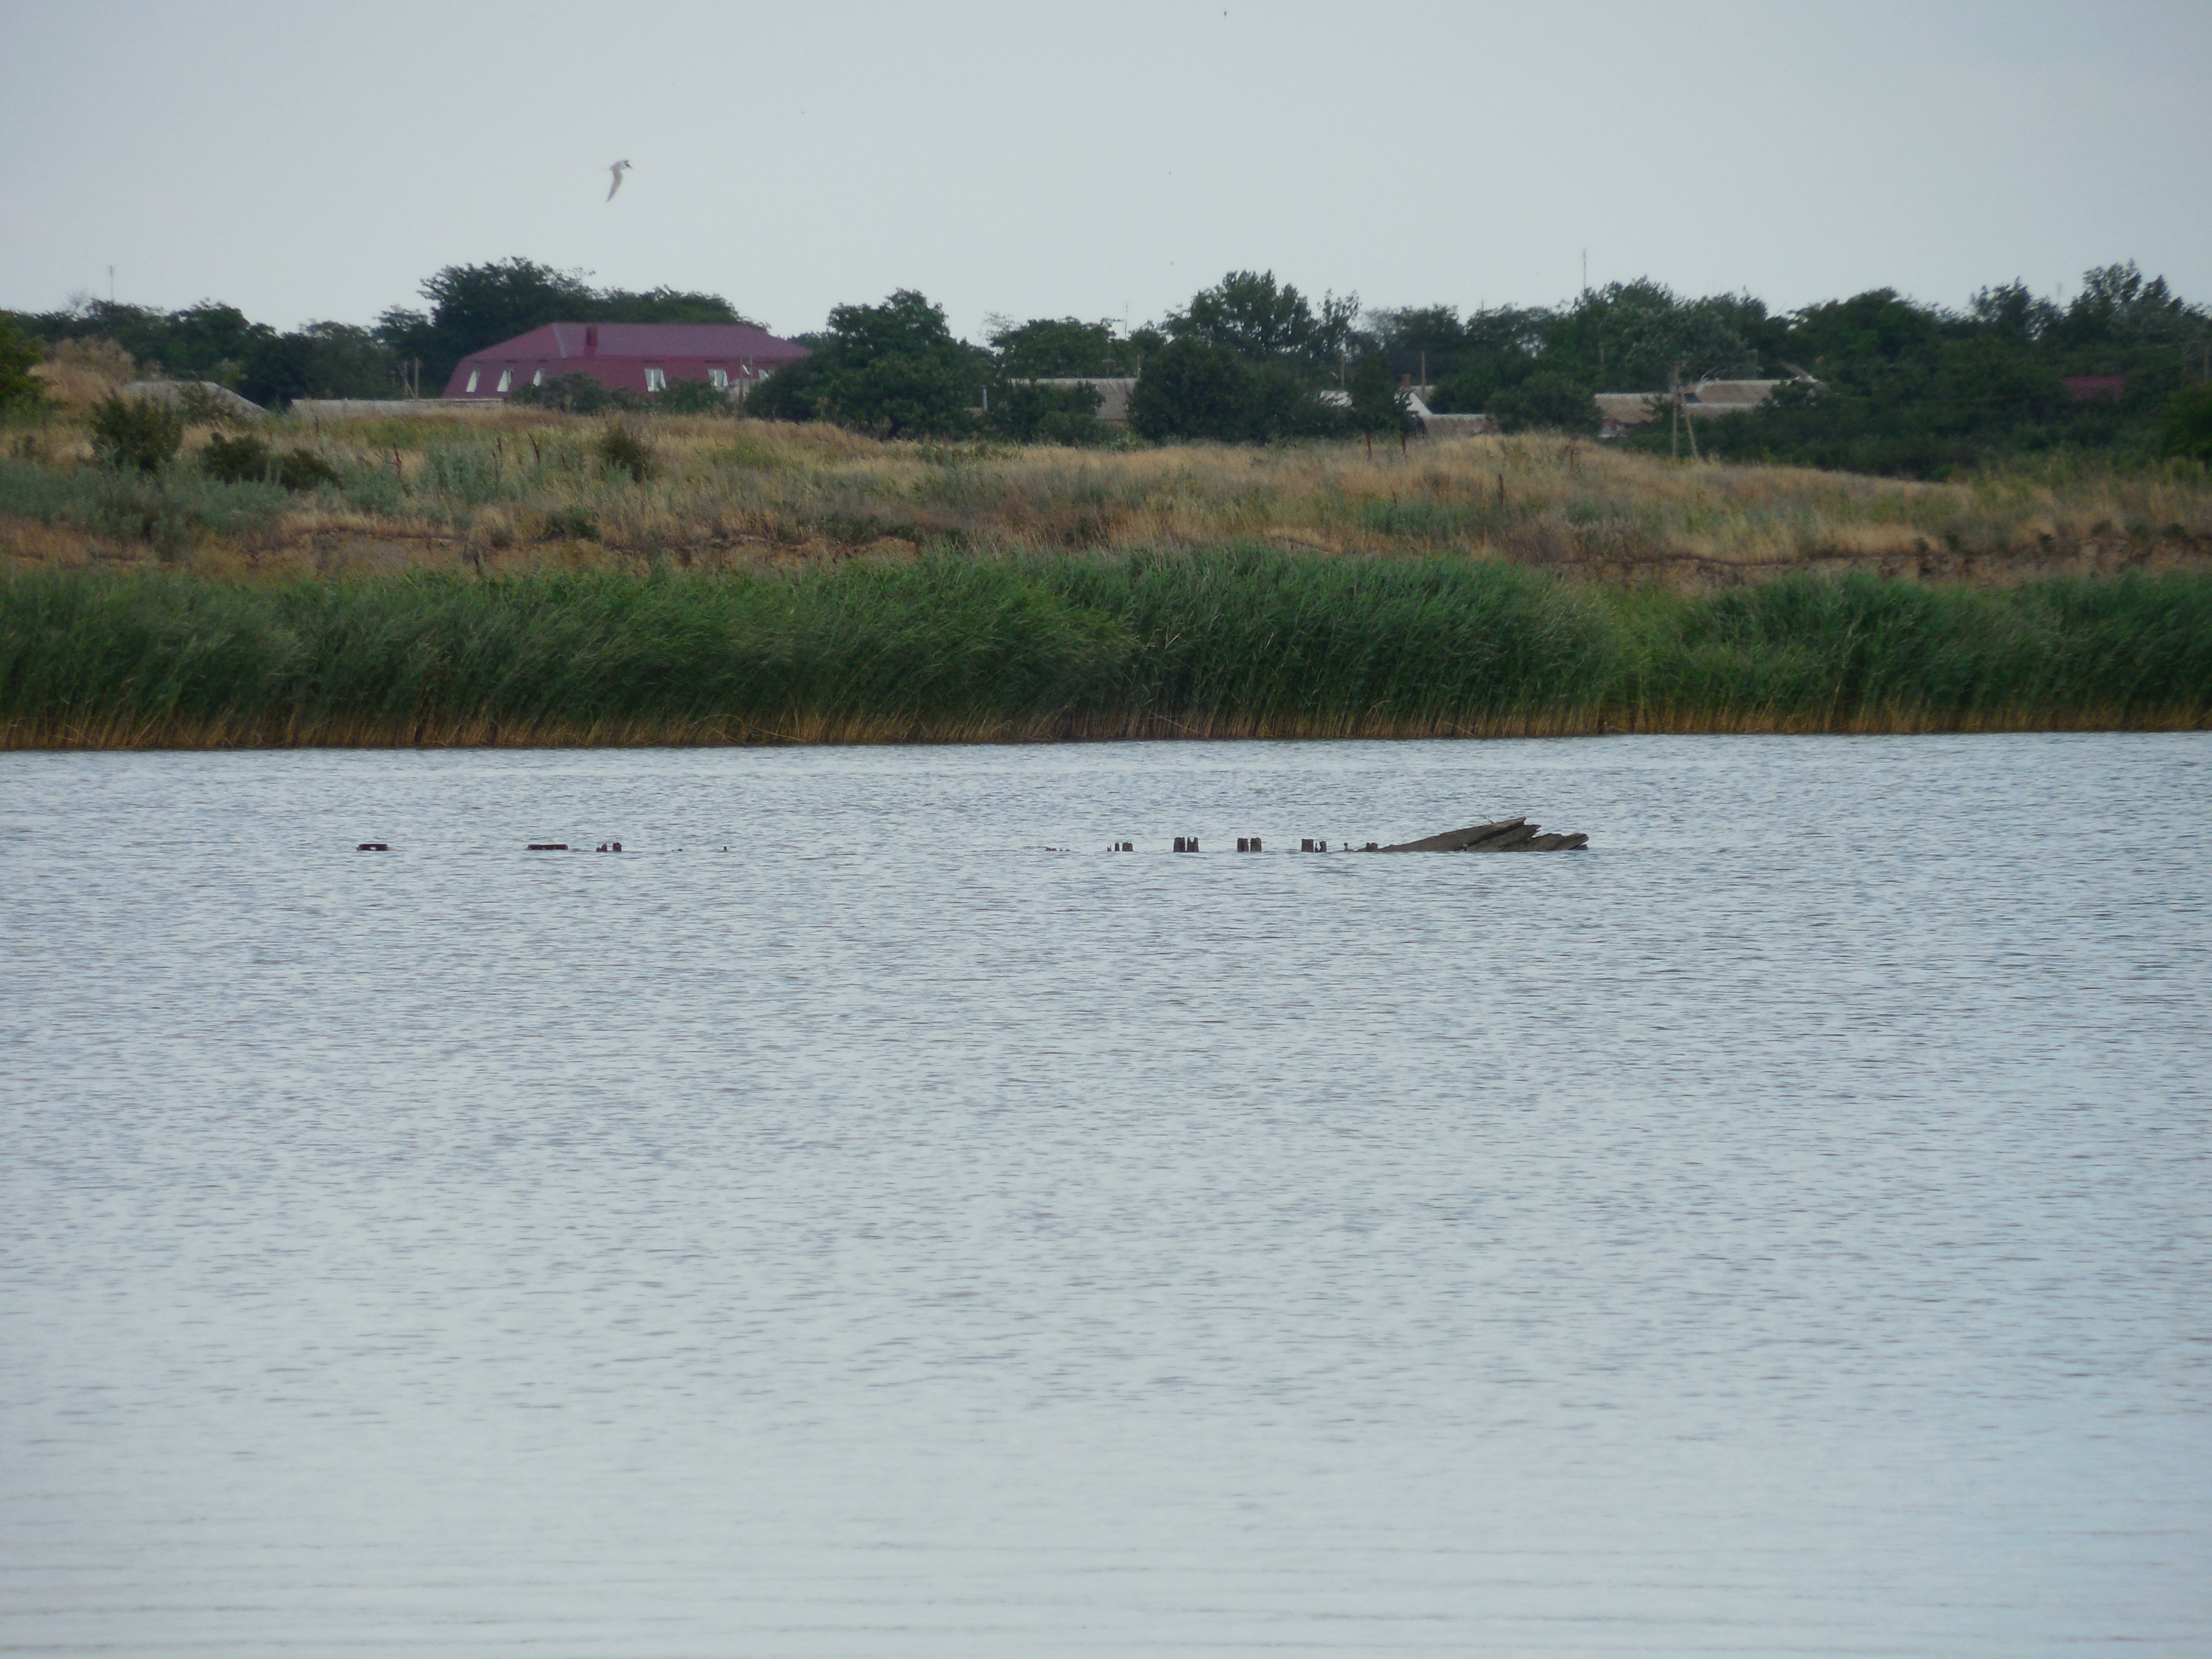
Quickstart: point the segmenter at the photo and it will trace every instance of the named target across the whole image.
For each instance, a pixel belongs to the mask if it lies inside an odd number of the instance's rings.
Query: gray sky
[[[2091,265],[2132,257],[2196,300],[2212,301],[2212,6],[2203,0],[1909,4],[1213,4],[614,3],[0,3],[0,307],[47,310],[83,289],[167,307],[218,297],[281,326],[322,318],[368,322],[442,264],[523,254],[623,286],[708,289],[786,332],[818,325],[830,305],[919,287],[973,336],[988,313],[1152,319],[1233,267],[1269,268],[1311,292],[1357,290],[1367,304],[1553,302],[1592,283],[1650,275],[1690,293],[1746,289],[1782,308],[1887,284],[1947,304],[2014,276],[2050,294]],[[608,204],[607,164],[626,156],[636,169]]]

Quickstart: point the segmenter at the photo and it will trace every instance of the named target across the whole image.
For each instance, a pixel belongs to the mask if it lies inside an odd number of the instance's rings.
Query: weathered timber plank
[[[1389,853],[1416,852],[1446,852],[1468,850],[1494,837],[1514,831],[1526,823],[1525,818],[1516,818],[1462,829],[1404,843],[1384,847],[1378,850]]]

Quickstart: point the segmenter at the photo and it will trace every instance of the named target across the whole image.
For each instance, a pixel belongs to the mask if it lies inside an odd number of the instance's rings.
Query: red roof
[[[708,379],[710,368],[724,369],[746,382],[810,355],[807,349],[746,324],[647,324],[561,322],[546,325],[461,358],[446,390],[447,397],[491,397],[501,370],[517,370],[517,381],[583,369],[608,384],[646,389],[646,367],[660,368],[668,379]],[[481,380],[486,370],[494,371],[489,385]]]
[[[2128,377],[2124,374],[2064,376],[2063,381],[2072,398],[2077,401],[2104,400],[2120,401],[2124,397]]]

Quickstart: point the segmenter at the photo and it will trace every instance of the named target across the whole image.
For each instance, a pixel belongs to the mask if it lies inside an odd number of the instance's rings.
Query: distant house
[[[2120,402],[2124,400],[2128,377],[2124,374],[2090,374],[2063,377],[2063,383],[2071,398],[2077,402],[2097,401]]]
[[[1082,376],[1059,378],[1041,378],[1009,381],[1012,385],[1031,385],[1057,388],[1070,388],[1087,386],[1095,389],[1102,398],[1095,416],[1103,422],[1126,425],[1128,420],[1128,403],[1137,380],[1133,377]]]
[[[209,409],[219,409],[234,415],[256,416],[267,413],[263,406],[217,383],[209,381],[133,380],[120,389],[122,398],[170,404],[195,400]]]
[[[563,374],[585,372],[608,387],[642,393],[658,392],[677,380],[702,380],[741,398],[775,369],[809,356],[807,349],[747,325],[686,324],[554,323],[464,357],[450,378],[443,395],[447,399],[502,401],[524,385],[542,385]]]
[[[1431,410],[1428,399],[1435,395],[1435,387],[1413,386],[1410,375],[1402,375],[1399,390],[1406,395],[1406,410],[1414,420],[1414,434],[1441,437],[1475,435],[1497,430],[1487,414],[1443,412]],[[1351,406],[1351,394],[1348,390],[1330,388],[1315,394],[1320,402],[1332,407],[1348,410]]]
[[[1783,380],[1713,380],[1683,387],[1682,410],[1686,418],[1705,419],[1753,410],[1768,400]],[[1595,395],[1602,417],[1602,436],[1618,437],[1669,414],[1674,394],[1668,392],[1601,392]]]

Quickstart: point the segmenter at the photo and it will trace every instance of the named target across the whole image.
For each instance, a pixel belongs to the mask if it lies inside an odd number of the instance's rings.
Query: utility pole
[[[1687,415],[1685,404],[1685,394],[1681,381],[1681,363],[1676,362],[1672,369],[1673,398],[1674,421],[1674,435],[1670,436],[1670,459],[1679,459],[1679,434],[1686,428],[1693,460],[1702,463],[1695,433],[1693,419]]]

